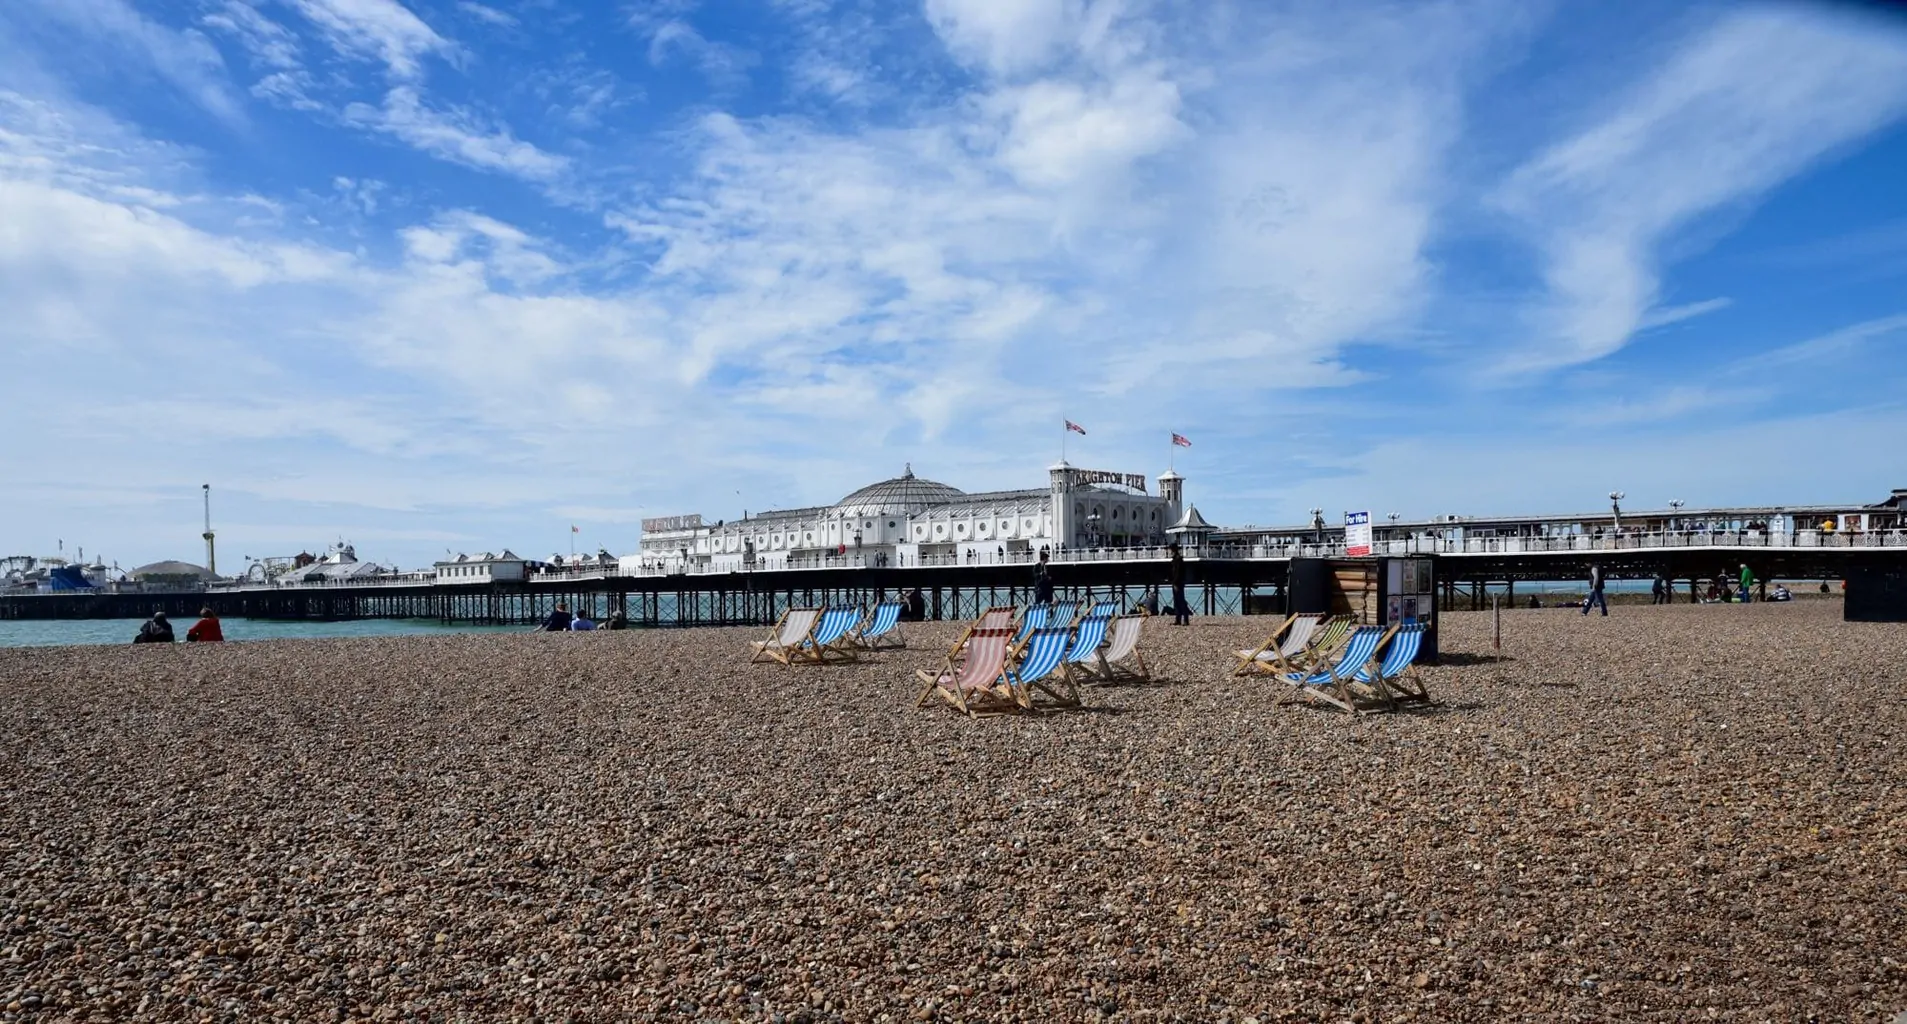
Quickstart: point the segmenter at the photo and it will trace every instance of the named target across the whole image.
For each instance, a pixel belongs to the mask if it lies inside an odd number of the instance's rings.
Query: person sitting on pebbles
[[[220,621],[208,605],[200,610],[201,619],[188,630],[186,638],[188,642],[220,642],[224,640]]]
[[[537,631],[569,631],[573,618],[566,603],[558,602],[546,620],[540,624]]]

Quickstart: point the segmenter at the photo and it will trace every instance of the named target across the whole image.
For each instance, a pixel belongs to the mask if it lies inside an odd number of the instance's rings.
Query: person
[[[133,642],[137,643],[174,643],[176,638],[172,626],[163,610],[155,610],[151,618],[141,626]]]
[[[1652,605],[1658,605],[1666,603],[1666,583],[1659,574],[1652,582]]]
[[[578,613],[572,620],[569,627],[570,631],[593,631],[597,629],[597,624],[593,621]]]
[[[1175,541],[1169,545],[1170,557],[1168,569],[1172,593],[1174,625],[1189,625],[1190,611],[1185,595],[1185,584],[1186,572],[1181,546]]]
[[[1774,602],[1787,602],[1792,600],[1792,594],[1786,586],[1778,583],[1773,590],[1770,600]]]
[[[1049,557],[1043,549],[1034,571],[1035,604],[1049,604],[1053,602],[1055,589],[1049,566]]]
[[[1141,608],[1149,617],[1158,615],[1160,606],[1158,588],[1154,585],[1147,588],[1142,598]]]
[[[1751,588],[1754,582],[1754,577],[1747,563],[1741,563],[1739,576],[1740,582],[1739,593],[1741,603],[1751,603]]]
[[[628,621],[625,612],[618,610],[613,613],[607,621],[604,628],[613,631],[628,629]]]
[[[1832,592],[1829,584],[1826,580],[1822,580],[1819,586],[1819,592],[1824,595]]]
[[[1604,582],[1603,573],[1599,565],[1592,565],[1589,574],[1589,593],[1582,606],[1581,614],[1587,616],[1592,606],[1599,606],[1603,617],[1607,617],[1608,609],[1604,589]]]
[[[908,620],[918,622],[925,621],[926,602],[923,593],[919,587],[915,587],[905,596],[905,609]]]
[[[568,631],[573,618],[566,603],[558,602],[550,614],[543,623],[539,625],[538,631]]]
[[[200,610],[201,619],[189,629],[186,638],[188,642],[220,642],[224,641],[220,621],[208,605]]]
[[[1536,595],[1532,594],[1529,599],[1528,607],[1531,609],[1539,609],[1542,607],[1539,599]]]

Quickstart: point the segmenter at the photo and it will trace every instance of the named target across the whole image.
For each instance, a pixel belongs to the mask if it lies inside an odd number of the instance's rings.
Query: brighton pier
[[[293,585],[239,580],[188,589],[123,588],[0,595],[0,619],[137,618],[158,610],[182,618],[209,604],[220,616],[290,620],[425,618],[455,623],[530,624],[543,620],[559,601],[596,620],[621,612],[633,626],[765,625],[791,605],[865,603],[921,589],[929,619],[970,618],[989,605],[1026,603],[1034,584],[1033,564],[1045,555],[1061,598],[1100,597],[1136,606],[1149,586],[1165,587],[1172,542],[1184,552],[1188,601],[1196,614],[1253,614],[1283,611],[1293,564],[1304,559],[1428,557],[1434,560],[1438,603],[1446,609],[1487,606],[1492,594],[1515,603],[1518,582],[1580,580],[1596,565],[1608,580],[1665,578],[1677,601],[1695,600],[1697,584],[1736,576],[1744,563],[1761,580],[1843,580],[1866,573],[1897,579],[1907,568],[1907,487],[1874,504],[1777,506],[1622,510],[1618,499],[1595,513],[1523,517],[1447,515],[1415,520],[1384,512],[1370,515],[1369,545],[1313,508],[1311,522],[1277,527],[1214,527],[1182,498],[1183,477],[1168,472],[1149,495],[1142,477],[1077,469],[1063,462],[1049,469],[1049,488],[970,494],[907,473],[858,490],[832,506],[771,512],[708,525],[697,515],[648,520],[639,555],[553,566],[492,554],[437,563],[434,574],[304,576]]]

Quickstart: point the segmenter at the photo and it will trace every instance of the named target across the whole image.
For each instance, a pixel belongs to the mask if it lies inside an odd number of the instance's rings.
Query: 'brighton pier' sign
[[[700,513],[665,517],[645,518],[640,522],[644,533],[661,533],[697,529],[703,526],[702,517]]]
[[[1105,471],[1076,469],[1072,471],[1072,480],[1078,485],[1109,484],[1123,486],[1141,492],[1146,492],[1146,478],[1144,474],[1134,474]]]

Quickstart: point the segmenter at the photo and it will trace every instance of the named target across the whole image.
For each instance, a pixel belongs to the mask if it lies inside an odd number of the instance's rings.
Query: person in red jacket
[[[201,619],[188,630],[186,638],[188,642],[223,642],[223,637],[220,622],[209,606],[201,609]]]

